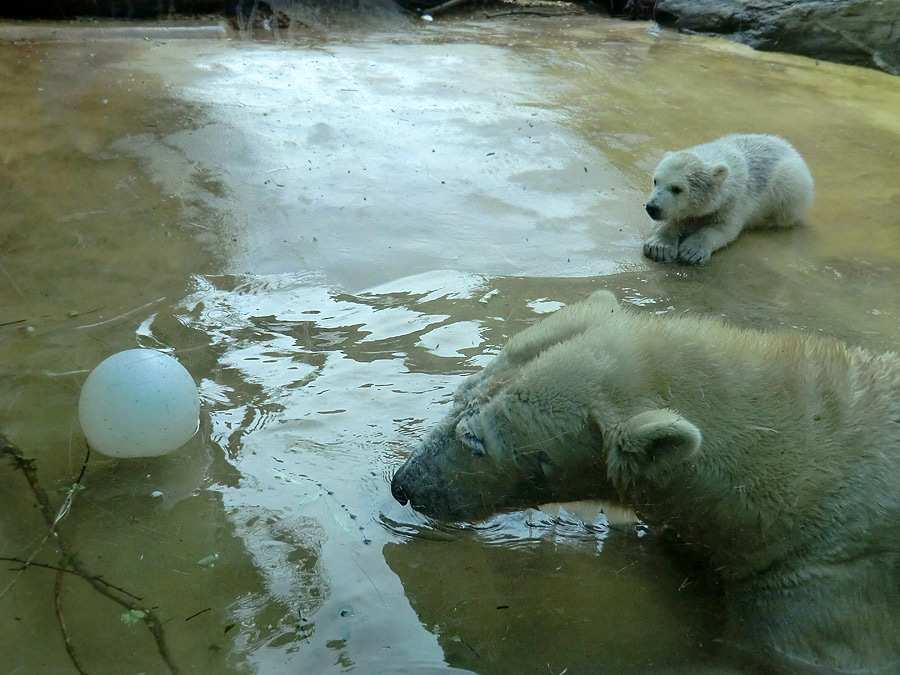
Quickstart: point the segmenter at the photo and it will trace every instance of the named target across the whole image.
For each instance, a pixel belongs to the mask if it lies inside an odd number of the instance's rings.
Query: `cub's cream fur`
[[[647,213],[659,223],[644,244],[644,255],[657,262],[681,262],[704,265],[713,252],[733,241],[743,229],[769,227],[778,228],[792,225],[805,215],[813,202],[814,184],[809,169],[800,154],[783,138],[759,134],[734,134],[684,150],[666,154],[654,172],[653,188],[646,206]]]

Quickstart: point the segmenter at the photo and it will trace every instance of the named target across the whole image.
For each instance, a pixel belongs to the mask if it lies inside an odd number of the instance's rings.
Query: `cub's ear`
[[[612,435],[607,456],[607,468],[609,477],[619,490],[624,490],[637,483],[658,480],[673,466],[686,460],[698,450],[702,442],[702,434],[696,426],[671,409],[658,409],[637,414],[617,426]]]
[[[723,183],[729,174],[730,170],[727,164],[723,163],[719,163],[712,167],[711,176],[714,183],[719,184]]]

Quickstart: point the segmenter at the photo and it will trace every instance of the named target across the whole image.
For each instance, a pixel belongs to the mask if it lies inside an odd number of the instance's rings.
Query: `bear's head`
[[[503,351],[480,373],[470,377],[457,391],[452,409],[392,478],[392,492],[397,500],[433,517],[451,520],[483,518],[503,509],[531,507],[544,503],[594,499],[619,502],[637,478],[663,478],[667,467],[690,456],[701,446],[700,430],[675,412],[662,407],[653,391],[658,379],[645,367],[634,368],[640,358],[628,327],[616,325],[629,317],[609,292],[598,292],[585,302],[565,308],[514,337]]]
[[[720,204],[721,187],[729,174],[729,168],[725,163],[707,164],[694,153],[689,150],[666,154],[656,169],[653,178],[653,188],[645,208],[650,217],[655,220],[682,220],[692,217],[703,216],[716,210]]]

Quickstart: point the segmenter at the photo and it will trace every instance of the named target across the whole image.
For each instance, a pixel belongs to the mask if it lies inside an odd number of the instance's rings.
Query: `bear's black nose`
[[[661,210],[659,206],[653,203],[647,203],[645,208],[650,217],[655,220],[659,220],[661,215]]]
[[[401,483],[398,479],[399,472],[393,476],[391,484],[391,492],[396,501],[405,506],[410,501]]]

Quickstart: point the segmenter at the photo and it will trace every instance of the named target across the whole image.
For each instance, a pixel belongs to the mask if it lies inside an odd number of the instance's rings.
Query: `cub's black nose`
[[[651,218],[655,220],[659,220],[661,215],[661,210],[658,205],[651,203],[647,203],[645,207],[648,214]]]
[[[396,501],[405,506],[410,501],[406,494],[402,485],[398,479],[399,471],[393,478],[391,484],[391,492]]]

